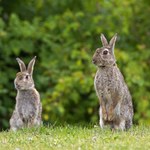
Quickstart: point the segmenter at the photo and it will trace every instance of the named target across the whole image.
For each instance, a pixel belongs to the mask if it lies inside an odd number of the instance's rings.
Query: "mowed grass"
[[[28,129],[24,129],[16,132],[4,131],[0,133],[0,149],[7,150],[32,150],[30,149],[37,150],[110,150],[129,150],[127,149],[134,150],[149,150],[150,148],[150,127],[138,126],[133,127],[133,128],[126,132],[113,132],[108,129],[102,130],[97,126],[91,126],[93,125],[86,126],[82,126],[78,125],[74,126],[68,125],[64,125],[66,126],[53,126],[36,128]]]

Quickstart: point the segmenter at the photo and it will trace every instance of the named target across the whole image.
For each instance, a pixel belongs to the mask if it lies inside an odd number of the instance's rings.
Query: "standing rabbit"
[[[132,125],[133,114],[133,110],[132,99],[130,93],[122,75],[118,67],[117,68],[114,52],[115,43],[117,38],[117,34],[115,34],[112,38],[109,43],[103,34],[101,34],[101,39],[103,47],[99,48],[97,48],[95,52],[92,60],[93,62],[98,68],[95,78],[94,83],[95,88],[97,95],[99,99],[100,105],[99,113],[100,117],[100,127],[102,128],[106,125],[110,125],[111,129],[113,130],[117,130],[117,129],[121,130],[125,130],[131,127]]]
[[[17,90],[16,102],[15,109],[10,120],[10,126],[11,130],[16,130],[23,127],[30,127],[37,126],[41,125],[42,119],[41,121],[42,106],[40,100],[40,96],[38,92],[35,88],[34,86],[34,82],[32,77],[36,56],[29,62],[27,69],[23,61],[18,58],[16,59],[20,67],[20,71],[22,72],[18,72],[14,81],[15,87]]]

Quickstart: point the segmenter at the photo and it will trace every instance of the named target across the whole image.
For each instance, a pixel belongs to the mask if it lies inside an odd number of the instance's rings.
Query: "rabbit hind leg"
[[[102,111],[102,107],[100,105],[99,112],[99,116],[100,118],[99,123],[101,128],[103,129],[104,125],[103,116]]]
[[[125,126],[126,124],[124,123],[126,123],[124,119],[121,119],[118,123],[117,121],[111,122],[110,126],[112,131],[119,131],[117,130],[124,131],[126,129]]]
[[[41,118],[36,118],[34,121],[34,125],[37,126],[38,126],[42,125],[42,121]]]
[[[20,117],[19,118],[19,114],[15,111],[14,111],[12,116],[10,120],[10,130],[15,131],[16,131],[24,126],[24,124]]]
[[[107,127],[109,123],[107,122],[109,121],[104,120],[102,108],[100,105],[99,112],[99,118],[100,116],[99,124],[102,130],[104,127]]]
[[[125,120],[123,119],[118,123],[120,124],[115,124],[114,126],[115,130],[117,130],[124,131],[125,129]]]
[[[125,129],[125,123],[126,123],[125,119],[122,119],[119,124],[119,129],[122,131],[126,130]]]
[[[132,119],[128,120],[127,119],[125,126],[126,130],[127,130],[131,127],[133,123],[132,124]]]

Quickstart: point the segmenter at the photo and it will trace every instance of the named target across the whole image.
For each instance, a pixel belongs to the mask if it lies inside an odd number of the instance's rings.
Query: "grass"
[[[0,133],[0,150],[32,150],[30,149],[37,150],[110,150],[141,150],[146,150],[150,149],[150,127],[138,126],[134,127],[127,132],[113,132],[108,129],[104,130],[102,130],[97,126],[75,126],[67,125],[65,126],[43,127],[39,128],[25,129],[15,132],[9,131],[11,132],[4,131]]]

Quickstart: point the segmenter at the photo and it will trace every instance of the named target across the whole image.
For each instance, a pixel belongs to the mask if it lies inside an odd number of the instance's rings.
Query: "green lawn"
[[[8,132],[4,131],[0,133],[0,150],[2,149],[7,150],[31,150],[29,149],[38,150],[92,150],[107,150],[109,149],[114,150],[118,149],[119,150],[125,150],[129,149],[134,150],[149,150],[150,148],[150,127],[138,126],[136,126],[131,129],[127,132],[112,132],[108,129],[104,130],[102,130],[97,126],[92,126],[92,125],[84,127],[85,126],[75,126],[67,125],[65,126],[43,127],[36,129],[35,128],[31,129],[27,129],[21,130],[17,132]]]

